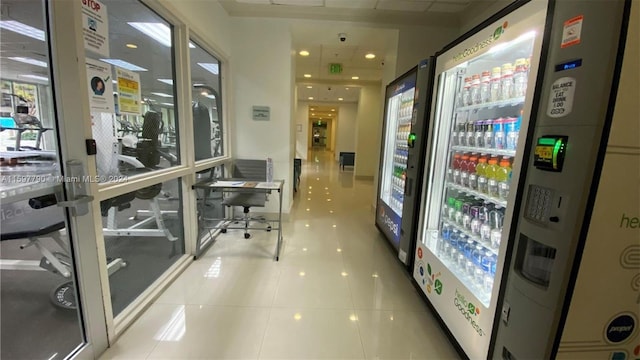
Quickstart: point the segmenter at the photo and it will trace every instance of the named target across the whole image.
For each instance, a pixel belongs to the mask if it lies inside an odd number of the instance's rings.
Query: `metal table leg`
[[[281,245],[282,237],[282,190],[278,190],[279,194],[279,206],[278,227],[278,237],[277,242],[276,257],[276,261],[279,261],[279,257]]]

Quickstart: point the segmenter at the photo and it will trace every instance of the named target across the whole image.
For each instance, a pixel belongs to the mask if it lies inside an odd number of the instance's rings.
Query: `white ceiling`
[[[458,26],[460,14],[473,3],[496,0],[218,0],[230,16],[241,17],[260,17],[297,19],[291,22],[292,46],[296,53],[295,68],[298,100],[313,103],[337,102],[339,97],[345,102],[359,102],[360,87],[369,84],[381,84],[386,57],[397,55],[399,35],[398,25]],[[331,62],[342,64],[343,71],[339,74],[331,74],[329,70]],[[297,53],[302,50],[310,51],[310,56],[304,57]],[[346,33],[346,42],[339,41],[339,33]],[[365,58],[366,53],[374,53],[376,57],[370,60]],[[352,79],[355,75],[359,79]]]

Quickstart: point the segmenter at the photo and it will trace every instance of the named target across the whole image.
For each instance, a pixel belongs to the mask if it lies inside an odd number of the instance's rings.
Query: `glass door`
[[[534,48],[535,32],[527,32],[500,47],[495,47],[486,53],[440,74],[441,86],[439,96],[439,123],[435,164],[437,168],[435,183],[441,185],[430,196],[431,205],[436,212],[432,212],[427,230],[428,237],[427,246],[468,289],[488,308],[491,297],[504,224],[505,212],[508,207],[514,157],[521,156],[517,149],[529,76],[530,60]]]
[[[73,92],[73,77],[66,76],[77,72],[74,62],[76,43],[62,40],[62,34],[74,33],[73,22],[65,19],[71,11],[53,8],[67,5],[30,0],[4,0],[0,20],[0,46],[3,56],[0,66],[1,103],[0,112],[0,279],[2,284],[0,294],[1,344],[0,357],[10,359],[61,359],[72,356],[94,358],[94,351],[106,348],[106,327],[100,287],[91,211],[89,205],[92,189],[84,182],[87,167],[83,133],[73,135],[73,120],[82,121],[82,104]],[[63,79],[72,84],[65,89],[58,80]]]

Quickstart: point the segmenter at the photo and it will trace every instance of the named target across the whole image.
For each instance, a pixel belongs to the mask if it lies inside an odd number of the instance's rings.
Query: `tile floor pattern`
[[[205,256],[194,262],[120,338],[100,359],[440,359],[457,359],[458,355],[411,283],[409,278],[374,225],[371,207],[375,191],[371,181],[354,181],[353,171],[340,172],[330,153],[314,152],[303,168],[300,188],[295,197],[290,220],[284,224],[284,249],[279,262],[273,261],[276,234],[255,231],[251,239],[245,240],[239,230],[220,236]]]

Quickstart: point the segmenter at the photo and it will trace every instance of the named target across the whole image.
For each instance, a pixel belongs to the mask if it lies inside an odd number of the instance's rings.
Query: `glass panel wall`
[[[219,157],[224,155],[221,89],[220,62],[217,58],[211,55],[194,41],[192,41],[193,46],[190,50],[192,94],[193,102],[192,106],[194,127],[194,137],[195,157],[196,161]]]
[[[98,150],[97,159],[98,175],[109,175],[101,178],[111,182],[135,182],[135,186],[129,185],[126,193],[108,198],[102,197],[100,205],[113,317],[118,316],[185,254],[181,182],[180,174],[174,175],[175,179],[153,181],[160,170],[180,165],[179,121],[177,109],[174,26],[139,1],[102,0],[102,18],[96,17],[96,38],[102,33],[109,33],[102,47],[98,40],[94,49],[87,50],[88,91],[92,114],[92,127]]]
[[[53,105],[54,100],[50,86],[50,68],[48,38],[43,1],[21,0],[3,0],[0,18],[0,51],[2,55],[0,62],[0,327],[0,359],[63,359],[85,342],[79,301],[76,295],[74,259],[64,209],[57,206],[55,192],[61,189],[56,120]]]
[[[180,164],[180,157],[178,139],[179,130],[177,118],[176,104],[173,26],[139,1],[103,0],[101,11],[88,17],[94,22],[96,44],[86,50],[87,81],[92,115],[92,131],[97,144],[97,170],[102,179],[111,179],[113,175],[137,175],[143,172],[168,168]]]
[[[184,234],[182,204],[182,193],[179,178],[166,182],[146,187],[102,201],[100,206],[103,217],[103,229],[111,295],[113,314],[115,317],[130,304],[184,254]]]

